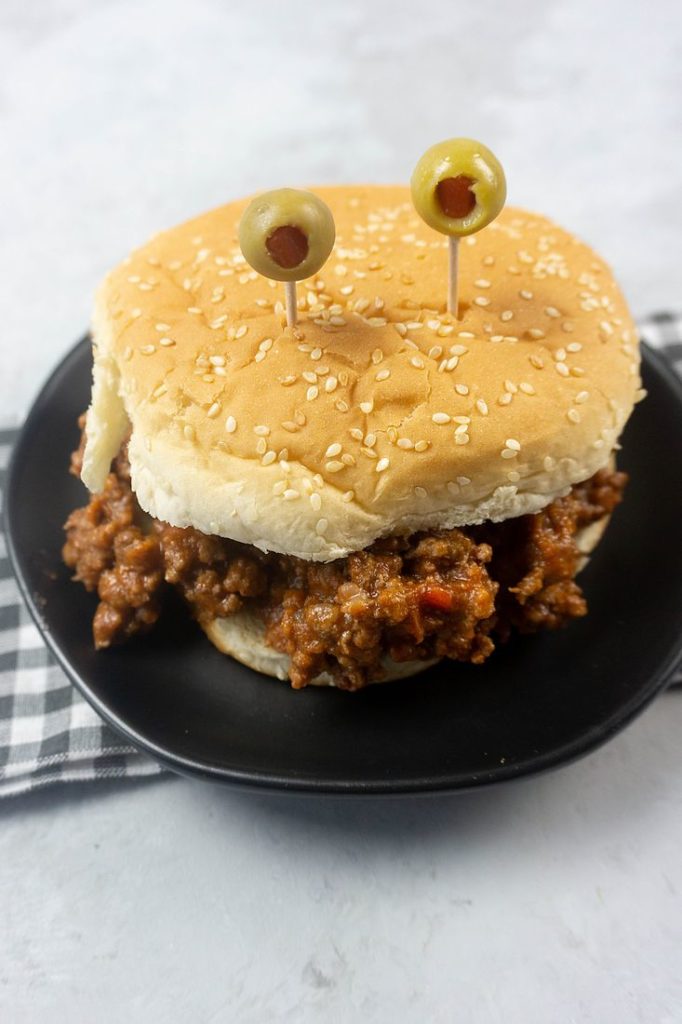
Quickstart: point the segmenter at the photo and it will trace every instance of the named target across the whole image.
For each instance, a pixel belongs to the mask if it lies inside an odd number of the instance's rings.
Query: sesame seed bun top
[[[164,521],[309,559],[330,561],[389,533],[504,519],[535,511],[607,463],[640,388],[638,343],[631,316],[606,264],[587,246],[542,216],[507,207],[495,222],[462,242],[460,260],[460,321],[446,313],[447,241],[420,221],[404,187],[342,186],[316,190],[335,214],[337,237],[333,254],[318,275],[298,285],[299,325],[292,330],[285,327],[282,285],[259,276],[245,264],[237,242],[237,225],[246,200],[229,204],[156,236],[107,276],[98,293],[93,320],[95,368],[82,479],[93,490],[101,489],[111,460],[128,430],[133,486],[142,508]]]

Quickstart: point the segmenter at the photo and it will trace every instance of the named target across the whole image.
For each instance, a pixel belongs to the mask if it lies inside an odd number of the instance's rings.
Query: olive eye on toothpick
[[[301,190],[285,188],[261,194],[251,201],[241,218],[238,234],[242,253],[253,269],[264,276],[285,283],[287,325],[292,328],[297,321],[296,282],[312,276],[324,265],[332,250],[335,238],[335,227],[333,217],[327,205],[312,193]]]
[[[503,169],[496,157],[487,147],[472,139],[456,138],[438,143],[427,150],[416,165],[411,181],[413,203],[418,213],[429,226],[449,237],[448,311],[458,318],[458,244],[460,238],[475,233],[495,219],[502,209],[506,198],[506,181]]]

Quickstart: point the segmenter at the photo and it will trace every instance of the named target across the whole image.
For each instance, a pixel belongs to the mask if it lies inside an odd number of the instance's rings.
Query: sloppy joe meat
[[[382,677],[386,656],[397,662],[445,657],[473,663],[484,662],[498,641],[515,629],[525,632],[557,627],[587,612],[585,599],[575,579],[582,558],[575,539],[579,530],[611,512],[621,499],[626,475],[603,470],[536,514],[499,523],[451,530],[438,530],[379,540],[367,549],[329,563],[316,563],[277,554],[265,554],[247,545],[154,521],[144,529],[131,487],[125,447],[114,462],[102,494],[92,496],[87,506],[73,512],[67,521],[63,558],[78,580],[100,597],[93,624],[95,646],[102,649],[151,628],[161,614],[164,588],[176,587],[199,622],[206,623],[249,607],[263,619],[266,643],[290,657],[292,686],[303,687],[324,670],[342,687],[354,690]],[[72,472],[80,473],[79,452],[72,457]]]

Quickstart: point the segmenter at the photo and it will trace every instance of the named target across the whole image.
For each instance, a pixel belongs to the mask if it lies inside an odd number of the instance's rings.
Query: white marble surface
[[[147,1022],[399,1022],[669,1024],[682,1020],[682,743],[682,693],[665,695],[625,734],[583,762],[545,778],[460,798],[353,802],[241,794],[179,780],[47,791],[0,807],[0,1019],[18,1024],[48,1021]],[[682,25],[676,0],[478,3],[302,2],[3,0],[0,5],[1,419],[22,417],[40,380],[86,325],[92,289],[102,273],[149,232],[257,186],[345,180],[405,180],[423,147],[451,133],[479,135],[497,151],[507,168],[511,201],[547,211],[589,239],[610,258],[637,314],[680,304],[682,252]]]

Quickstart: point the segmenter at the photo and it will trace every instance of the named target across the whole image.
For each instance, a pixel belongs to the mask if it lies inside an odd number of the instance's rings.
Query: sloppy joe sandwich
[[[109,274],[97,293],[92,325],[94,368],[92,398],[74,468],[93,495],[66,523],[65,562],[100,601],[94,615],[94,643],[102,649],[150,629],[163,611],[165,591],[174,587],[215,646],[250,666],[300,688],[312,683],[358,689],[369,683],[417,673],[440,658],[481,664],[511,632],[555,628],[587,612],[577,575],[623,492],[625,477],[614,467],[614,451],[640,390],[638,342],[630,313],[607,265],[589,247],[542,215],[507,207],[494,222],[460,242],[458,316],[446,308],[448,242],[418,217],[406,187],[342,186],[315,190],[334,215],[336,239],[328,262],[298,287],[296,326],[287,326],[281,285],[249,267],[239,246],[239,224],[248,201],[231,203],[156,236]]]

